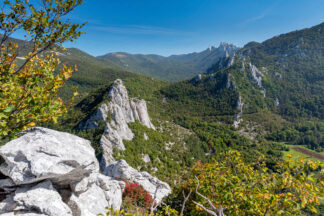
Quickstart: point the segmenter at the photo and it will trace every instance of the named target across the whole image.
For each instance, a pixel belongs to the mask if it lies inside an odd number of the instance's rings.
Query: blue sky
[[[70,47],[77,47],[95,56],[107,53],[120,51],[146,54],[151,53],[165,55],[186,53],[204,50],[210,45],[217,45],[222,41],[241,46],[252,40],[260,42],[279,34],[315,25],[324,22],[324,0],[85,0],[85,3],[75,10],[70,16],[73,21],[78,22],[89,21],[83,30],[87,33],[80,37],[76,43],[66,45]]]

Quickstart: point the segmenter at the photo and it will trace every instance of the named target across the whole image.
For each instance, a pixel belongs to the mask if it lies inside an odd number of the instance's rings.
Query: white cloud
[[[279,0],[279,1],[266,8],[265,10],[261,12],[262,13],[256,16],[252,17],[251,17],[247,19],[240,23],[240,26],[243,27],[250,23],[260,20],[264,18],[270,14],[279,4],[281,1]]]

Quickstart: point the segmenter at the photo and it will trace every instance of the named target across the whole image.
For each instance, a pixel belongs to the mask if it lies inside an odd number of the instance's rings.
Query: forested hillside
[[[138,97],[147,101],[149,113],[155,123],[163,121],[170,121],[182,126],[197,134],[202,142],[196,150],[200,152],[218,151],[228,147],[235,148],[249,152],[253,149],[266,154],[275,161],[273,157],[282,158],[280,151],[288,149],[276,142],[286,142],[292,144],[301,144],[318,151],[322,151],[323,147],[323,88],[323,34],[323,24],[312,28],[281,35],[261,43],[251,42],[233,54],[233,63],[222,65],[220,59],[211,66],[206,74],[199,75],[191,79],[175,83],[165,82],[127,72],[122,70],[112,63],[110,67],[96,58],[77,50],[69,49],[71,54],[63,57],[71,62],[79,64],[79,70],[65,88],[75,84],[79,85],[82,92],[87,92],[97,86],[106,86],[84,99],[75,108],[64,122],[64,128],[74,128],[79,121],[91,113],[94,107],[102,101],[98,95],[103,95],[107,90],[110,83],[117,78],[123,79],[131,97]],[[195,59],[196,55],[190,56],[172,56],[183,62]],[[200,159],[204,158],[201,153],[198,153]],[[142,127],[136,126],[135,130]],[[255,146],[249,149],[249,145]],[[230,55],[224,57],[230,58]]]
[[[253,134],[257,131],[262,134],[266,134],[270,132],[269,139],[273,140],[305,145],[312,149],[322,151],[324,146],[323,136],[324,90],[324,23],[311,28],[293,32],[275,37],[262,43],[251,42],[237,52],[234,59],[234,63],[228,67],[222,64],[223,59],[216,63],[209,69],[207,74],[190,80],[171,85],[161,91],[169,101],[173,110],[179,109],[190,116],[201,116],[210,121],[215,119],[234,123],[241,128],[240,131],[249,131],[248,133]]]

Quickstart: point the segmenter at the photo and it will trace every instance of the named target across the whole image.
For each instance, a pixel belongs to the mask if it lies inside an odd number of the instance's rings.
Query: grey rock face
[[[100,213],[105,213],[105,207],[110,207],[116,210],[119,209],[122,203],[122,194],[125,187],[125,183],[99,173],[99,166],[93,149],[88,141],[70,134],[43,128],[36,128],[24,132],[21,137],[8,143],[0,148],[0,155],[6,160],[1,166],[1,172],[9,177],[0,181],[0,189],[6,192],[6,198],[0,202],[0,214],[9,216],[14,215],[24,215],[31,216],[35,215],[58,216],[95,216]]]
[[[132,100],[131,102],[131,106],[132,106],[135,118],[135,120],[139,120],[143,125],[149,128],[155,129],[154,125],[151,123],[147,110],[147,106],[145,100]]]
[[[17,205],[13,199],[14,195],[13,193],[8,195],[7,195],[6,199],[0,202],[0,214],[3,215],[3,214],[13,212]]]
[[[243,103],[241,95],[239,93],[239,96],[237,102],[237,110],[239,110],[239,113],[234,115],[234,121],[233,126],[236,128],[238,128],[240,124],[243,120],[241,117],[243,113],[243,109],[244,103]]]
[[[1,214],[1,216],[49,216],[47,215],[35,213],[25,212],[20,211],[19,213],[15,212],[13,212]]]
[[[203,75],[199,74],[193,79],[197,82],[200,81],[202,78],[202,76]]]
[[[40,183],[35,186],[30,188],[29,186],[18,188],[14,195],[13,199],[17,205],[15,209],[16,210],[30,211],[32,212],[37,208],[37,212],[45,215],[56,216],[72,216],[72,212],[68,206],[63,202],[58,192],[54,188],[52,184],[48,179],[44,182]]]
[[[0,148],[0,155],[4,158],[5,162],[0,167],[0,171],[11,179],[16,185],[32,183],[47,179],[51,179],[54,183],[58,184],[62,183],[66,184],[75,180],[82,179],[84,174],[99,170],[98,162],[89,141],[70,134],[43,128],[33,128],[17,139],[13,140]]]
[[[144,134],[143,137],[144,135],[144,140],[148,140],[149,138],[145,132]]]
[[[122,194],[126,184],[122,181],[115,180],[111,177],[105,176],[99,173],[93,173],[79,182],[77,182],[71,185],[72,191],[73,191],[72,195],[69,199],[68,204],[73,212],[77,212],[77,215],[84,216],[95,216],[101,213],[105,213],[105,208],[108,207],[115,209],[115,210],[120,209],[122,202]]]
[[[280,103],[278,97],[276,97],[275,102],[276,107],[279,107]]]
[[[149,192],[153,199],[155,196],[155,202],[160,203],[164,197],[168,196],[171,192],[171,188],[170,187],[167,183],[163,182],[147,173],[148,172],[139,172],[133,168],[129,166],[125,160],[120,160],[118,161],[113,163],[108,166],[103,172],[104,175],[110,176],[114,178],[130,182],[137,183],[143,187],[147,192]]]
[[[146,102],[143,100],[129,99],[127,89],[123,84],[122,80],[118,79],[114,81],[114,83],[108,94],[108,102],[102,104],[94,114],[84,123],[78,126],[82,129],[94,128],[98,127],[98,123],[102,121],[106,122],[104,133],[101,138],[100,143],[102,147],[103,151],[103,157],[101,163],[101,167],[106,167],[110,163],[114,161],[113,154],[113,149],[116,148],[120,150],[125,150],[123,140],[133,140],[134,135],[128,126],[128,123],[133,122],[137,120],[147,127],[155,130],[154,126],[151,122],[147,110]]]
[[[148,154],[143,154],[142,156],[142,160],[146,163],[150,162],[151,160]]]
[[[9,178],[5,179],[0,179],[0,188],[3,189],[15,186],[14,182]]]
[[[68,204],[69,206],[75,214],[75,215],[82,216],[95,216],[101,213],[105,213],[105,207],[108,206],[108,202],[106,201],[104,192],[98,187],[95,185],[91,185],[89,189],[85,192],[78,196],[77,197],[74,193],[70,198]]]
[[[260,87],[262,87],[262,84],[263,74],[258,70],[256,66],[250,63],[249,64],[250,68],[252,77],[253,77],[253,79],[257,84]]]

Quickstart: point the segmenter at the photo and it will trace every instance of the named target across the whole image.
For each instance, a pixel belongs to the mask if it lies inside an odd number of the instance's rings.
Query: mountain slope
[[[142,82],[155,82],[155,86],[160,86],[160,84],[165,82],[156,81],[151,78],[138,75],[127,71],[122,68],[117,64],[113,62],[108,60],[104,62],[97,58],[83,51],[76,48],[68,48],[64,50],[58,50],[55,52],[62,62],[72,67],[77,66],[78,69],[63,87],[60,92],[60,96],[67,101],[71,99],[73,93],[72,86],[76,86],[78,89],[79,95],[77,99],[77,102],[90,92],[103,86],[107,85],[116,79],[120,78],[126,80],[126,83],[128,83],[128,77],[135,86]],[[20,65],[24,60],[24,56],[32,49],[31,43],[19,39],[12,38],[8,39],[13,42],[18,44],[18,56],[17,61]],[[136,89],[136,92],[132,92],[132,87],[131,89],[131,94],[134,93],[134,94],[141,93],[145,95],[144,91],[139,92]],[[2,36],[0,33],[0,39]],[[50,52],[44,52],[47,54]]]
[[[192,77],[198,74],[204,73],[210,66],[216,62],[222,57],[227,55],[232,55],[238,48],[233,45],[225,43],[221,43],[219,47],[217,48],[211,46],[210,48],[204,51],[198,53],[194,53],[179,55],[174,55],[167,57],[156,55],[146,55],[138,54],[134,55],[126,53],[110,53],[103,56],[99,56],[98,58],[105,62],[113,62],[123,69],[140,74],[154,77],[159,79],[171,81],[177,81],[187,79]]]
[[[243,113],[248,114],[256,113],[261,110],[268,110],[289,119],[297,118],[315,118],[323,120],[324,114],[324,23],[314,27],[281,35],[268,40],[262,43],[251,42],[241,49],[237,51],[231,63],[223,65],[222,63],[230,63],[225,59],[221,59],[212,66],[205,75],[196,77],[194,79],[172,84],[162,91],[166,98],[173,102],[184,103],[192,103],[204,101],[208,104],[217,98],[222,98],[222,100],[206,106],[213,109],[214,115],[220,114],[226,110],[232,110],[228,113],[233,113],[238,112],[237,106],[233,106],[233,101],[238,101],[240,95],[242,100]],[[224,103],[220,109],[220,103]],[[199,107],[195,110],[199,113]],[[227,95],[232,91],[232,95]],[[189,111],[192,107],[187,108]]]
[[[253,97],[255,107],[266,108],[290,118],[301,117],[313,117],[323,119],[324,117],[324,23],[314,27],[281,35],[268,40],[262,43],[249,43],[244,48],[239,51],[235,59],[235,65],[225,70],[220,72],[232,77],[233,81],[236,85],[238,91],[241,91],[243,99],[250,104],[250,110]],[[250,88],[246,88],[249,84]],[[257,92],[253,93],[256,89]]]
[[[281,35],[270,39],[262,43],[251,42],[237,52],[232,60],[226,57],[215,63],[205,74],[194,79],[171,84],[160,91],[164,95],[169,114],[176,117],[184,115],[206,120],[211,123],[217,121],[233,125],[240,134],[254,139],[265,138],[269,140],[306,145],[314,150],[320,151],[324,150],[324,132],[323,128],[324,106],[324,23],[313,27]]]

